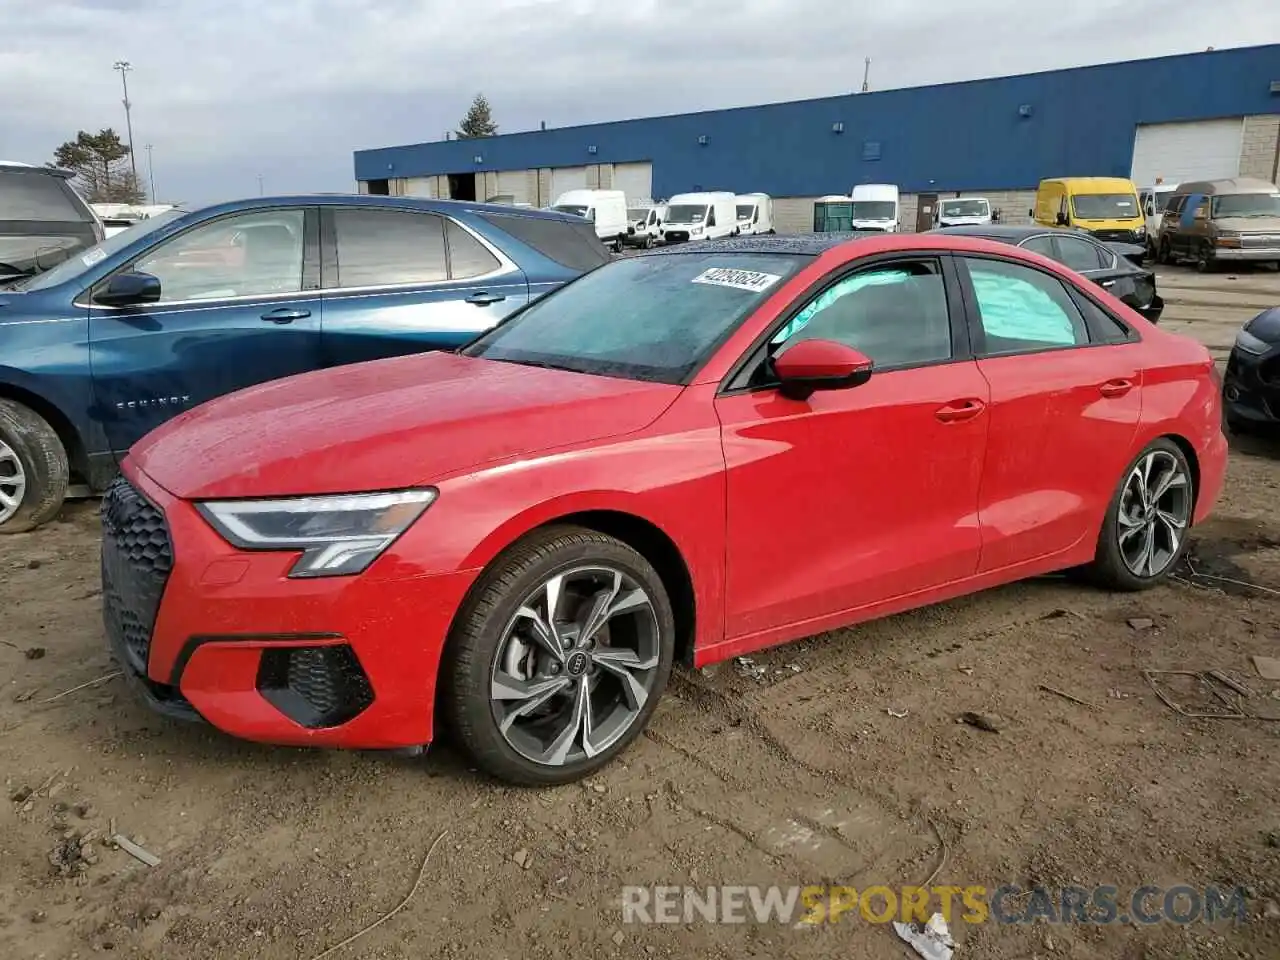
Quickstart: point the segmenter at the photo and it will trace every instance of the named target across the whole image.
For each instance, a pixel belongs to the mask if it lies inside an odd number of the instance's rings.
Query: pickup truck
[[[172,211],[142,222],[38,274],[0,284],[0,534],[27,531],[56,516],[69,488],[104,490],[130,446],[165,421],[217,396],[292,374],[426,350],[456,348],[539,297],[610,259],[589,222],[568,215],[496,205],[385,196],[319,195],[234,201],[192,212]]]

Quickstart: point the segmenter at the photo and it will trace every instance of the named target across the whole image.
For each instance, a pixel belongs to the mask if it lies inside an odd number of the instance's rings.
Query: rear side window
[[[70,193],[71,189],[61,178],[38,172],[13,171],[0,171],[0,220],[23,221],[84,222],[89,219]]]
[[[484,220],[552,260],[571,269],[585,272],[610,261],[610,254],[596,235],[594,226],[588,222],[575,222],[500,214],[484,214]]]
[[[337,208],[333,213],[337,250],[337,281],[327,285],[347,288],[444,281],[448,278],[443,219],[434,214],[388,210],[352,208]]]
[[[1128,327],[1097,305],[1088,297],[1077,291],[1074,299],[1093,331],[1095,340],[1108,344],[1123,343],[1135,339],[1134,335]]]
[[[1101,260],[1099,249],[1091,243],[1079,238],[1064,236],[1054,238],[1058,247],[1059,255],[1055,258],[1068,267],[1077,271],[1087,271],[1100,269],[1104,265]]]
[[[1088,344],[1089,338],[1087,325],[1062,283],[1053,277],[1034,269],[1004,261],[965,257],[964,262],[968,269],[977,301],[985,344],[984,354],[988,356],[1029,352]]]
[[[484,245],[465,229],[452,221],[447,221],[447,230],[449,253],[449,274],[451,279],[467,279],[482,276],[493,272],[501,266],[500,262]]]

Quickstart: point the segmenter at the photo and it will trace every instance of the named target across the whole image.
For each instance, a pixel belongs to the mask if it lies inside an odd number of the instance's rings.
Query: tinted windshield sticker
[[[692,283],[708,284],[754,292],[762,292],[781,280],[780,276],[756,271],[726,268],[710,268],[692,279]]]
[[[106,254],[103,250],[93,249],[86,253],[80,258],[86,267],[90,267],[106,258]]]

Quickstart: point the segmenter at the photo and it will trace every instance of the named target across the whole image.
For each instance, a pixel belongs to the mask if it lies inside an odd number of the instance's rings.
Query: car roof
[[[350,206],[397,209],[417,212],[448,213],[468,212],[560,221],[580,222],[581,218],[574,217],[559,212],[517,207],[507,204],[491,204],[471,201],[363,194],[316,193],[310,194],[258,197],[229,201],[200,208],[201,213],[224,213],[284,206]]]
[[[1207,196],[1230,194],[1271,194],[1277,192],[1277,186],[1267,181],[1254,178],[1231,178],[1217,180],[1184,182],[1178,185],[1177,193],[1200,194]]]
[[[665,256],[695,253],[742,253],[787,254],[817,256],[853,240],[886,235],[880,231],[824,233],[787,235],[753,235],[664,246],[639,254],[635,256]]]
[[[10,172],[20,172],[42,174],[68,180],[76,176],[72,171],[48,166],[37,166],[18,161],[0,160],[0,169],[6,170]]]
[[[929,232],[996,239],[1007,242],[1017,242],[1034,236],[1064,234],[1091,241],[1095,239],[1086,231],[1067,227],[1049,227],[1030,225],[1007,225],[971,224],[938,228]]]

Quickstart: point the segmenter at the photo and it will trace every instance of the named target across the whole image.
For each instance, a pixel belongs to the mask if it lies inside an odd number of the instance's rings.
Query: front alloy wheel
[[[0,438],[0,526],[12,518],[21,506],[25,495],[27,486],[26,473],[21,460],[14,449]]]
[[[641,732],[665,687],[673,658],[675,628],[670,602],[660,577],[644,557],[622,541],[588,529],[562,526],[535,532],[509,549],[492,563],[456,620],[441,669],[441,711],[458,739],[480,768],[500,779],[525,785],[551,785],[577,780],[611,761]]]

